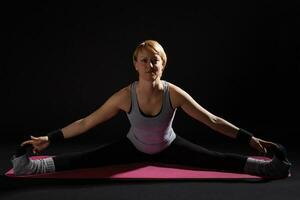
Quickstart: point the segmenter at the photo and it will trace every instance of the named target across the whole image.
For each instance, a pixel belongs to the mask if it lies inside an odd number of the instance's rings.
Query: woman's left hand
[[[275,145],[276,147],[276,144],[272,142],[263,140],[255,137],[253,136],[250,141],[250,146],[255,149],[261,153],[265,154],[269,153],[267,151],[268,147],[273,146]]]

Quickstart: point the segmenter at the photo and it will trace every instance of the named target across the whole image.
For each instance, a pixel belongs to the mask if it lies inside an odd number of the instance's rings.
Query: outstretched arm
[[[188,115],[205,124],[211,128],[216,131],[232,138],[236,139],[239,133],[240,129],[231,123],[211,113],[200,105],[186,92],[180,88],[170,83],[170,90],[171,100],[174,108],[177,107],[181,107]],[[275,145],[274,143],[268,141],[262,140],[253,136],[252,136],[250,140],[249,145],[260,152],[266,153],[266,149],[270,146]]]
[[[76,136],[85,132],[99,124],[104,122],[108,120],[114,116],[121,110],[125,110],[126,105],[125,105],[128,101],[129,100],[130,101],[128,93],[127,88],[124,88],[112,95],[102,106],[92,113],[84,118],[78,120],[63,128],[62,131],[65,139],[66,138],[70,138]]]
[[[35,137],[31,136],[31,139],[23,142],[21,145],[22,146],[29,144],[33,146],[33,153],[40,152],[49,146],[50,142],[54,142],[60,140],[64,138],[70,138],[81,134],[92,128],[97,125],[111,118],[117,114],[121,110],[127,111],[130,104],[130,97],[128,88],[124,88],[112,95],[102,106],[92,113],[86,117],[76,121],[68,125],[60,130],[57,130],[45,136]],[[48,136],[51,135],[51,138]]]
[[[239,128],[234,125],[231,123],[211,113],[200,105],[186,92],[180,88],[172,84],[170,84],[170,92],[173,106],[176,107],[181,107],[188,115],[197,120],[205,124],[214,130],[232,138],[236,138]]]

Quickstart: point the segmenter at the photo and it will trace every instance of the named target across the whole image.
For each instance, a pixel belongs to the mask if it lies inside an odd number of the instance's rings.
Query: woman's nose
[[[155,66],[151,63],[153,62],[149,62],[148,65],[151,69],[152,68]]]

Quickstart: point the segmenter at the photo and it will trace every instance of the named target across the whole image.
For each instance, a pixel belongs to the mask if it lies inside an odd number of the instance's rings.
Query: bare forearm
[[[74,137],[83,133],[87,131],[86,127],[84,123],[84,121],[85,120],[81,119],[79,120],[78,120],[70,124],[62,129],[61,129],[63,133],[65,139],[69,138]]]
[[[227,136],[232,138],[236,138],[239,128],[227,121],[219,117],[217,117],[214,122],[214,125],[212,127],[214,130]]]

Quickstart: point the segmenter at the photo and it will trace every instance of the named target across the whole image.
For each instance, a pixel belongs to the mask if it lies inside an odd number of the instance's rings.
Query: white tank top
[[[134,145],[139,151],[149,154],[155,154],[160,152],[169,146],[176,137],[176,135],[172,127],[172,123],[177,109],[173,109],[170,101],[169,88],[168,82],[162,80],[163,86],[163,100],[161,109],[159,113],[155,116],[148,116],[143,113],[139,107],[136,92],[136,81],[131,84],[131,110],[126,114],[129,120],[131,125],[130,129],[127,135],[128,138]]]

